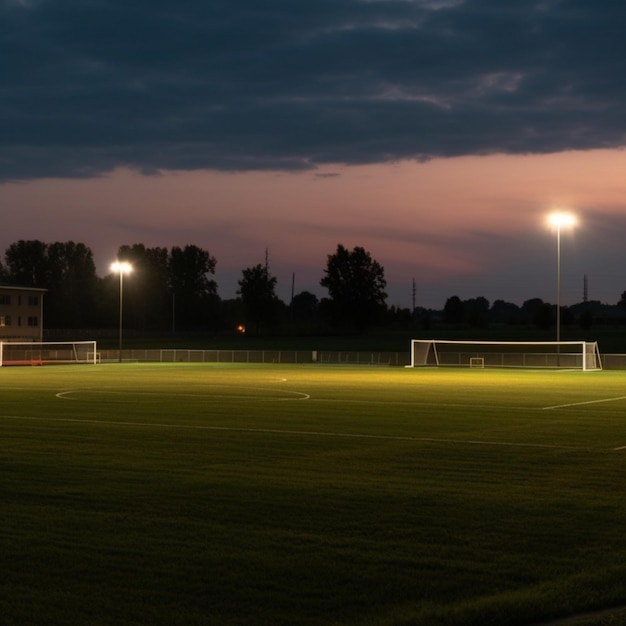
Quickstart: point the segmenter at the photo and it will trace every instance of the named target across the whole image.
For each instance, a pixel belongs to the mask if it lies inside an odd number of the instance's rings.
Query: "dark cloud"
[[[151,173],[162,169],[295,170],[336,163],[355,164],[495,153],[537,153],[623,146],[626,134],[626,117],[623,113],[626,61],[626,6],[612,0],[537,0],[506,2],[499,0],[318,0],[314,1],[273,0],[0,0],[0,180],[58,176],[92,176],[123,165]]]

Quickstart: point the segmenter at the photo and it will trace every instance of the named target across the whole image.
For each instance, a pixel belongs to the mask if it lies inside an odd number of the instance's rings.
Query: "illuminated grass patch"
[[[101,366],[0,369],[0,462],[3,523],[0,565],[6,574],[0,604],[3,624],[46,623],[81,624],[527,624],[626,603],[626,542],[623,531],[626,509],[622,494],[626,457],[626,375],[620,372],[554,372],[454,371],[308,366],[114,364]]]

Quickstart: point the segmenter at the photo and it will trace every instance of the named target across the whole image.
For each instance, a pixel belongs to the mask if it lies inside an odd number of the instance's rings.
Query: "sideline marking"
[[[586,401],[581,402],[558,405],[543,407],[542,406],[542,410],[549,410],[579,406],[617,401],[626,400],[626,395],[621,397],[607,398],[603,399]]]
[[[314,431],[302,431],[282,429],[270,429],[218,426],[210,426],[158,423],[135,422],[104,420],[93,420],[74,418],[63,418],[1,415],[0,419],[76,423],[103,425],[159,428],[189,430],[258,433],[301,436],[328,437],[343,438],[406,441],[429,443],[442,443],[462,445],[512,447],[543,449],[588,450],[592,448],[580,446],[522,443],[476,440],[471,440],[393,435],[379,435],[359,433],[349,433]]]

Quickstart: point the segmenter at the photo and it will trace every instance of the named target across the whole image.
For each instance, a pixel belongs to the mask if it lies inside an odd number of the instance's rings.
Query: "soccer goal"
[[[411,367],[426,366],[450,366],[480,368],[495,367],[526,368],[577,369],[585,371],[602,369],[602,363],[597,343],[581,341],[555,342],[506,342],[484,341],[422,340],[411,340]]]
[[[96,341],[78,341],[76,342],[0,342],[0,366],[13,365],[36,365],[59,364],[95,364],[99,362]]]

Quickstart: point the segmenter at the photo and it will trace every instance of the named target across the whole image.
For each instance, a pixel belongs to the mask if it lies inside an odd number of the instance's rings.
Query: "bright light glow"
[[[550,225],[559,229],[565,227],[571,227],[575,225],[577,220],[573,214],[569,213],[556,212],[548,215],[548,221]]]
[[[116,273],[125,274],[130,273],[133,269],[131,263],[126,262],[115,261],[117,262],[112,263],[110,267],[111,271]]]

